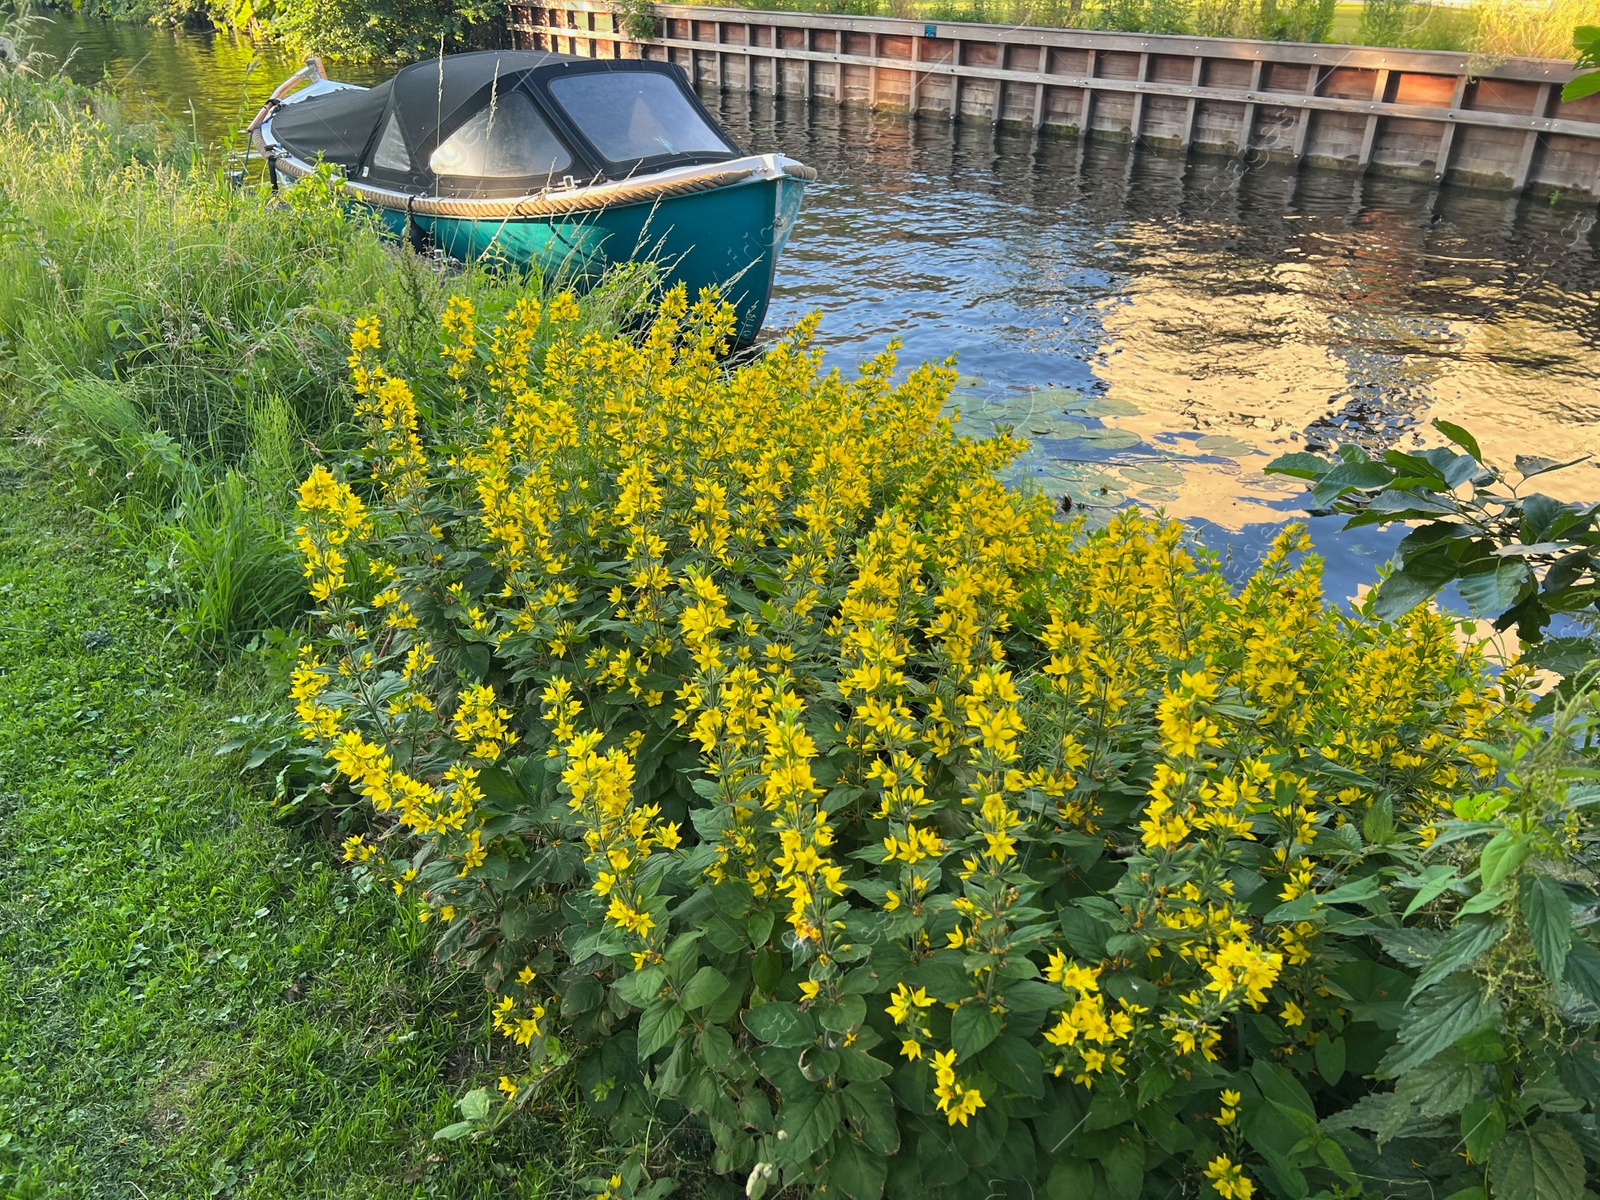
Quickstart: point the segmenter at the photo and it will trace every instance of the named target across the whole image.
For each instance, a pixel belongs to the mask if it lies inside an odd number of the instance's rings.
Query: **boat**
[[[692,300],[706,287],[716,287],[737,313],[736,344],[751,344],[764,322],[778,259],[797,219],[805,183],[816,178],[815,169],[780,154],[746,155],[719,127],[675,64],[634,59],[592,59],[539,51],[478,51],[420,61],[370,89],[329,79],[315,57],[276,89],[249,126],[252,146],[265,159],[273,188],[331,164],[347,200],[374,213],[387,232],[461,261],[498,261],[585,286],[615,263],[648,258],[659,263],[665,284],[684,283]]]

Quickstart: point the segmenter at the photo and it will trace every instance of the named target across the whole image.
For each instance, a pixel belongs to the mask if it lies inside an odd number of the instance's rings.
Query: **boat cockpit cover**
[[[407,193],[455,196],[505,196],[531,193],[571,175],[583,183],[599,177],[622,178],[677,166],[736,157],[739,149],[723,135],[687,86],[678,67],[638,60],[599,60],[533,51],[487,51],[446,56],[405,67],[391,80],[369,90],[340,91],[281,106],[271,119],[274,138],[295,156],[310,161],[321,155],[361,181]]]
[[[298,158],[313,162],[319,154],[328,161],[336,164],[347,174],[353,174],[390,99],[391,83],[386,82],[370,89],[345,89],[282,106],[273,114],[272,129],[275,139]]]

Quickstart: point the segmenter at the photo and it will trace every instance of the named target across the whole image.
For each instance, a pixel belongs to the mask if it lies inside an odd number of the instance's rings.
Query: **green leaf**
[[[746,920],[746,931],[752,946],[760,947],[766,944],[771,934],[775,921],[775,916],[771,909],[759,909],[749,914]]]
[[[956,1003],[973,995],[973,985],[961,963],[960,956],[950,951],[940,950],[928,956],[906,973],[905,981],[909,987],[925,987],[937,1000],[947,1003]]]
[[[1565,84],[1560,97],[1564,103],[1571,103],[1600,92],[1600,70],[1583,74]]]
[[[743,1021],[750,1033],[763,1042],[782,1048],[797,1048],[815,1041],[817,1034],[817,1025],[810,1015],[799,1010],[794,1004],[783,1001],[773,1001],[752,1008],[745,1013]]]
[[[1309,1094],[1297,1078],[1286,1068],[1263,1059],[1257,1059],[1252,1065],[1251,1074],[1264,1098],[1288,1110],[1296,1110],[1315,1119],[1316,1111]]]
[[[1482,464],[1483,458],[1479,444],[1473,435],[1463,427],[1443,419],[1434,419],[1431,424],[1448,439],[1468,452],[1474,460]]]
[[[882,1194],[887,1176],[888,1163],[882,1155],[863,1148],[848,1138],[835,1139],[828,1158],[826,1173],[829,1195],[840,1193],[852,1200],[877,1200]]]
[[[1044,1065],[1039,1050],[1025,1038],[1007,1034],[996,1038],[982,1054],[980,1065],[1002,1086],[1023,1095],[1036,1098],[1044,1096]]]
[[[1600,951],[1585,941],[1575,939],[1566,959],[1565,979],[1593,1003],[1600,1006]]]
[[[779,1128],[786,1134],[785,1156],[796,1162],[802,1162],[834,1136],[840,1122],[840,1106],[837,1096],[818,1087],[786,1088],[778,1115]]]
[[[1124,1200],[1138,1200],[1143,1190],[1145,1161],[1144,1143],[1141,1137],[1120,1137],[1107,1153],[1100,1156],[1100,1161],[1113,1194]]]
[[[1059,916],[1059,923],[1068,945],[1078,954],[1091,959],[1098,959],[1104,955],[1106,938],[1111,934],[1110,927],[1081,908],[1068,906],[1061,909]]]
[[[1312,500],[1318,505],[1324,505],[1352,491],[1379,491],[1392,482],[1396,475],[1392,468],[1381,462],[1343,462],[1320,479],[1312,489]]]
[[[1441,894],[1457,879],[1455,868],[1441,864],[1435,864],[1427,869],[1421,878],[1422,885],[1404,911],[1403,916],[1407,918]]]
[[[672,1042],[680,1028],[683,1016],[683,1009],[677,1002],[664,1000],[657,1000],[644,1010],[640,1017],[638,1028],[638,1045],[637,1050],[640,1061],[646,1060],[658,1050]]]
[[[1161,1063],[1154,1063],[1142,1070],[1139,1075],[1137,1098],[1139,1107],[1143,1108],[1169,1091],[1175,1082],[1171,1074]]]
[[[782,977],[782,957],[778,952],[770,947],[764,947],[755,954],[752,966],[752,977],[756,985],[764,992],[769,994],[775,990]]]
[[[1461,1113],[1461,1130],[1465,1148],[1475,1163],[1484,1163],[1490,1161],[1490,1151],[1505,1133],[1506,1121],[1504,1113],[1495,1099],[1476,1099],[1465,1105]]]
[[[1506,830],[1498,834],[1485,846],[1480,858],[1480,876],[1485,890],[1494,888],[1523,862],[1533,845],[1529,835],[1519,835]]]
[[[1574,30],[1573,45],[1579,52],[1578,65],[1600,67],[1600,25],[1581,25]]]
[[[433,1136],[434,1140],[441,1140],[452,1141],[457,1140],[473,1132],[478,1126],[475,1121],[468,1120],[450,1124],[435,1132]]]
[[[890,1155],[899,1152],[900,1137],[893,1095],[887,1084],[879,1080],[852,1083],[841,1092],[844,1114],[857,1138],[868,1148],[879,1154]]]
[[[1395,621],[1433,596],[1458,573],[1459,565],[1446,551],[1432,550],[1407,562],[1380,582],[1373,596],[1373,611],[1380,620]]]
[[[1394,1078],[1429,1061],[1460,1040],[1495,1021],[1500,1013],[1499,1002],[1473,979],[1455,975],[1424,994],[1421,999],[1407,1008],[1398,1032],[1399,1043],[1391,1049],[1379,1065],[1378,1078]]]
[[[1514,459],[1514,464],[1517,470],[1525,479],[1546,473],[1565,469],[1579,464],[1587,460],[1590,456],[1584,455],[1572,460],[1561,461],[1541,456],[1531,456],[1517,455]]]
[[[1507,559],[1488,569],[1461,575],[1457,582],[1457,588],[1474,617],[1497,616],[1513,606],[1525,585],[1531,577],[1527,565],[1522,561]]]
[[[1413,1000],[1425,989],[1440,981],[1458,969],[1474,962],[1504,935],[1506,926],[1503,920],[1469,920],[1461,922],[1428,958],[1427,964],[1415,983],[1412,995]]]
[[[1561,637],[1548,639],[1524,651],[1522,660],[1540,668],[1553,671],[1565,676],[1575,675],[1592,662],[1600,658],[1600,644],[1586,637]]]
[[[698,970],[681,992],[680,999],[684,1008],[690,1011],[697,1011],[720,996],[728,985],[728,980],[722,972],[711,966],[704,966]]]
[[[479,1087],[471,1090],[458,1101],[456,1106],[467,1121],[481,1121],[489,1115],[492,1102],[488,1088]]]
[[[1490,912],[1504,904],[1511,898],[1512,891],[1504,886],[1483,890],[1463,904],[1457,915],[1464,916]]]
[[[1550,876],[1539,874],[1526,879],[1520,894],[1522,917],[1532,940],[1541,965],[1552,982],[1559,983],[1564,976],[1568,954],[1572,943],[1572,906],[1560,884]]]
[[[1317,455],[1303,451],[1280,455],[1264,467],[1264,473],[1286,475],[1307,480],[1316,480],[1332,468],[1332,464]]]
[[[965,1061],[979,1053],[999,1036],[1002,1026],[1001,1016],[992,1011],[987,1003],[980,999],[962,1005],[953,1015],[951,1023],[951,1042],[960,1060]]]
[[[1314,1055],[1318,1071],[1329,1085],[1336,1085],[1345,1072],[1347,1051],[1345,1039],[1331,1036],[1324,1031],[1315,1044]]]
[[[836,1003],[817,1005],[814,1010],[819,1022],[824,1028],[834,1032],[847,1033],[861,1025],[866,1018],[866,1003],[860,994],[846,994]]]
[[[1558,1076],[1569,1093],[1576,1097],[1590,1097],[1593,1104],[1600,1095],[1600,1049],[1593,1042],[1565,1051],[1558,1061]]]
[[[1046,1191],[1049,1200],[1094,1200],[1096,1193],[1095,1167],[1091,1162],[1075,1158],[1062,1158],[1057,1160],[1052,1168],[1047,1182]]]
[[[1585,1175],[1582,1151],[1570,1133],[1552,1121],[1543,1121],[1530,1129],[1514,1131],[1506,1135],[1496,1148],[1490,1168],[1494,1195],[1512,1200],[1582,1200],[1585,1188]]]
[[[881,1078],[890,1074],[893,1068],[890,1064],[854,1046],[843,1046],[839,1048],[840,1062],[840,1073],[843,1079],[852,1082],[860,1082]]]
[[[720,1025],[708,1025],[701,1032],[697,1040],[699,1054],[713,1070],[720,1071],[728,1065],[734,1054],[734,1044],[731,1035],[727,1029]]]

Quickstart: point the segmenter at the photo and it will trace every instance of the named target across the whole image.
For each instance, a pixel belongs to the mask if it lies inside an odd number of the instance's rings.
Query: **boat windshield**
[[[524,93],[514,92],[498,97],[497,102],[476,114],[433,151],[428,163],[437,176],[469,178],[514,178],[558,175],[571,167],[571,155]]]
[[[663,156],[710,152],[726,155],[730,146],[693,106],[672,77],[644,71],[577,73],[550,81],[548,88],[576,125],[609,162],[621,163]]]

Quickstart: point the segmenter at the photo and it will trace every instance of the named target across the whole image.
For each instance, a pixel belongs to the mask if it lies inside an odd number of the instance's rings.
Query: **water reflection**
[[[1058,415],[1078,420],[1090,438],[1040,438],[1034,475],[1086,503],[1144,501],[1198,522],[1245,567],[1302,499],[1300,488],[1262,476],[1260,468],[1276,453],[1355,440],[1375,449],[1437,439],[1427,421],[1440,416],[1471,426],[1491,455],[1600,453],[1600,261],[1593,209],[1383,180],[1159,154],[786,101],[730,95],[720,99],[722,119],[751,145],[798,154],[822,170],[782,270],[774,323],[820,306],[834,359],[848,363],[899,335],[912,359],[959,353],[962,370],[984,381],[971,389],[983,414],[1042,422],[1029,391],[1063,388],[1086,399]],[[1369,579],[1394,539],[1381,535],[1330,537],[1338,522],[1315,522],[1341,591]],[[1600,492],[1600,475],[1587,465],[1548,479],[1548,489],[1576,499]]]
[[[935,120],[913,120],[833,106],[731,94],[706,98],[738,140],[753,150],[785,150],[820,169],[781,272],[769,326],[785,326],[815,307],[826,312],[822,335],[833,362],[847,367],[899,337],[906,362],[957,354],[966,379],[956,401],[971,429],[1025,425],[1035,444],[1021,474],[1093,511],[1133,501],[1191,519],[1243,571],[1303,500],[1300,488],[1260,474],[1270,455],[1352,439],[1375,448],[1430,440],[1429,419],[1442,416],[1470,426],[1491,455],[1600,453],[1600,243],[1593,209],[1387,180],[1153,153]],[[232,37],[64,19],[50,23],[46,44],[82,79],[108,78],[139,106],[189,123],[216,144],[296,63]],[[1338,522],[1319,518],[1315,534],[1330,563],[1333,590],[1346,594],[1370,579],[1395,539],[1378,533],[1333,536]],[[1540,481],[1571,499],[1600,493],[1600,474],[1590,465]]]
[[[238,34],[59,15],[34,23],[28,48],[49,57],[49,61],[82,83],[104,83],[118,93],[137,118],[163,118],[192,131],[204,147],[230,146],[242,125],[253,115],[274,87],[301,65],[301,60],[272,45],[257,45]],[[391,71],[359,64],[339,70],[340,77],[363,83],[377,82]]]

